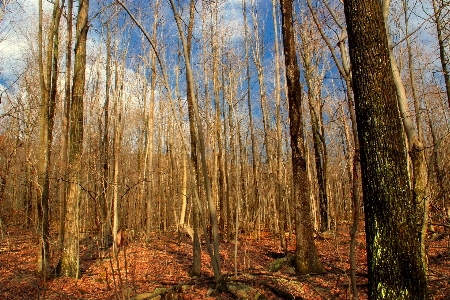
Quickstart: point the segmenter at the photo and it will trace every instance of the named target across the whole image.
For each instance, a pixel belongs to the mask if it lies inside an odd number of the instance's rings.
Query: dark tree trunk
[[[103,116],[104,120],[102,130],[102,135],[100,143],[100,168],[99,173],[101,174],[100,187],[100,197],[99,201],[100,205],[101,226],[101,233],[102,247],[106,249],[108,247],[109,237],[111,233],[110,224],[110,213],[107,194],[109,178],[109,145],[110,147],[109,138],[109,112],[111,77],[111,29],[108,22],[106,25],[107,34],[106,45],[106,79],[105,101],[103,109]]]
[[[37,272],[45,277],[49,275],[50,268],[49,261],[49,209],[50,187],[50,164],[53,135],[54,113],[56,104],[57,92],[58,65],[59,35],[59,24],[61,13],[60,3],[58,0],[54,2],[53,14],[48,36],[47,47],[48,49],[45,60],[45,69],[43,60],[42,21],[42,1],[39,2],[39,65],[41,96],[40,119],[39,185],[38,198],[37,206],[39,245],[37,258],[38,262],[37,267]]]
[[[318,258],[318,254],[314,242],[312,216],[311,218],[310,188],[308,182],[308,178],[304,142],[304,137],[302,119],[302,89],[300,83],[300,73],[297,61],[292,20],[292,15],[293,11],[292,6],[293,0],[281,0],[282,22],[282,31],[284,47],[286,76],[288,90],[289,112],[291,144],[292,154],[293,180],[292,186],[296,212],[295,211],[296,227],[296,256],[295,263],[296,269],[298,274],[317,273],[322,273],[325,271]]]
[[[425,299],[427,295],[427,284],[420,251],[420,241],[417,233],[413,195],[407,172],[407,154],[397,102],[397,95],[389,58],[389,51],[382,11],[381,2],[374,0],[345,0],[344,4],[347,23],[352,67],[359,140],[361,145],[361,161],[363,192],[364,198],[369,277],[369,299]]]

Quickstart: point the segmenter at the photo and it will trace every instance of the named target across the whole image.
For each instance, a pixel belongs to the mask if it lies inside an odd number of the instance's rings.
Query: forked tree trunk
[[[323,126],[320,105],[320,84],[318,84],[318,74],[317,68],[314,64],[312,54],[314,45],[311,45],[312,40],[308,40],[309,24],[305,24],[305,28],[300,28],[300,37],[302,41],[302,45],[300,50],[300,54],[305,68],[304,74],[305,80],[308,90],[308,107],[309,105],[313,140],[314,158],[319,194],[319,205],[320,223],[319,227],[321,232],[329,231],[328,206],[326,171],[326,145],[323,133]]]

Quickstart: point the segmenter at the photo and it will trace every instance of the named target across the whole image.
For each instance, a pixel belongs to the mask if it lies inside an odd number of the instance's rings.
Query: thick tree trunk
[[[302,91],[300,83],[300,73],[297,62],[292,21],[293,11],[293,0],[281,0],[282,18],[282,28],[285,58],[286,76],[288,92],[290,128],[293,176],[292,192],[294,196],[295,205],[296,227],[296,256],[295,263],[296,269],[298,274],[317,273],[322,273],[325,271],[319,260],[317,250],[314,242],[309,189],[304,142],[304,136],[302,120]]]
[[[407,170],[407,156],[397,104],[397,94],[390,63],[388,42],[383,18],[381,2],[374,0],[345,0],[344,4],[349,36],[350,54],[352,66],[359,140],[361,144],[361,158],[362,178],[366,219],[366,235],[369,276],[369,299],[425,299],[427,295],[427,284],[420,251],[420,241],[417,235],[414,201]]]
[[[69,182],[67,204],[67,210],[65,219],[66,231],[64,237],[64,244],[61,262],[61,273],[65,276],[79,278],[79,205],[80,187],[79,183],[82,172],[81,168],[82,164],[83,136],[83,107],[86,61],[86,46],[88,30],[88,22],[89,0],[81,0],[79,8],[76,29],[75,61],[70,118],[69,167]]]

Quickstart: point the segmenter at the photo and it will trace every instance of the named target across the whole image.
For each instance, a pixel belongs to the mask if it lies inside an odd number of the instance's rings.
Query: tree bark
[[[284,47],[286,75],[288,93],[290,129],[292,156],[293,179],[292,188],[295,203],[296,233],[296,253],[295,266],[298,274],[321,273],[325,271],[319,260],[317,250],[314,243],[312,217],[311,214],[311,205],[309,197],[310,190],[309,189],[304,142],[304,136],[302,120],[302,89],[300,83],[300,72],[298,66],[297,61],[292,18],[293,14],[293,0],[281,0],[282,20],[282,31]]]
[[[53,136],[54,113],[56,105],[58,70],[59,38],[59,23],[61,15],[61,9],[59,0],[54,3],[52,18],[48,36],[47,47],[47,54],[44,63],[43,52],[43,39],[42,24],[43,20],[42,1],[39,1],[39,62],[40,84],[41,95],[40,118],[40,123],[39,172],[39,187],[37,207],[39,243],[37,259],[37,273],[42,276],[47,277],[50,271],[49,252],[49,209],[50,187],[50,165]]]
[[[374,0],[345,0],[344,4],[347,23],[352,67],[359,140],[361,144],[361,163],[364,198],[369,277],[369,299],[425,299],[427,295],[427,282],[420,251],[420,243],[417,233],[414,201],[407,170],[407,153],[397,106],[397,94],[389,57],[389,50],[382,10],[381,2]]]
[[[83,129],[83,108],[86,61],[86,46],[88,30],[88,22],[89,0],[80,0],[76,29],[75,61],[70,118],[69,167],[69,182],[67,204],[67,210],[65,219],[66,231],[64,237],[64,244],[61,262],[61,271],[62,275],[75,278],[79,278],[79,210],[80,180],[82,171]]]

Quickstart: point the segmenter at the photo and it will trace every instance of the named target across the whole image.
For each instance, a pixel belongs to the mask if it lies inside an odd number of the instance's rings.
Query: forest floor
[[[222,271],[231,292],[219,292],[214,289],[212,269],[205,245],[202,245],[202,276],[195,278],[190,277],[188,273],[192,258],[192,247],[189,237],[183,235],[179,240],[176,233],[156,234],[150,242],[130,241],[119,254],[119,260],[110,259],[110,251],[101,252],[94,237],[85,237],[80,244],[80,263],[81,279],[75,279],[55,277],[46,280],[38,279],[34,273],[37,242],[31,231],[17,228],[8,228],[0,242],[0,299],[150,299],[149,297],[162,294],[152,299],[237,299],[239,295],[243,298],[254,299],[351,299],[349,268],[349,224],[341,224],[333,234],[315,237],[320,259],[328,272],[320,275],[296,276],[292,267],[281,264],[280,270],[273,270],[275,259],[279,262],[282,255],[276,237],[267,231],[263,231],[259,241],[250,236],[240,236],[238,244],[237,266],[238,276],[234,275],[234,252],[235,246],[233,242],[221,241],[220,248]],[[448,238],[428,242],[429,264],[428,271],[431,299],[450,299],[450,257],[448,249]],[[364,232],[361,232],[362,222],[357,239],[357,280],[360,299],[367,299],[367,271]],[[56,247],[56,235],[52,235],[52,247]],[[52,257],[57,257],[56,253],[52,253]],[[291,244],[290,251],[295,250]]]

